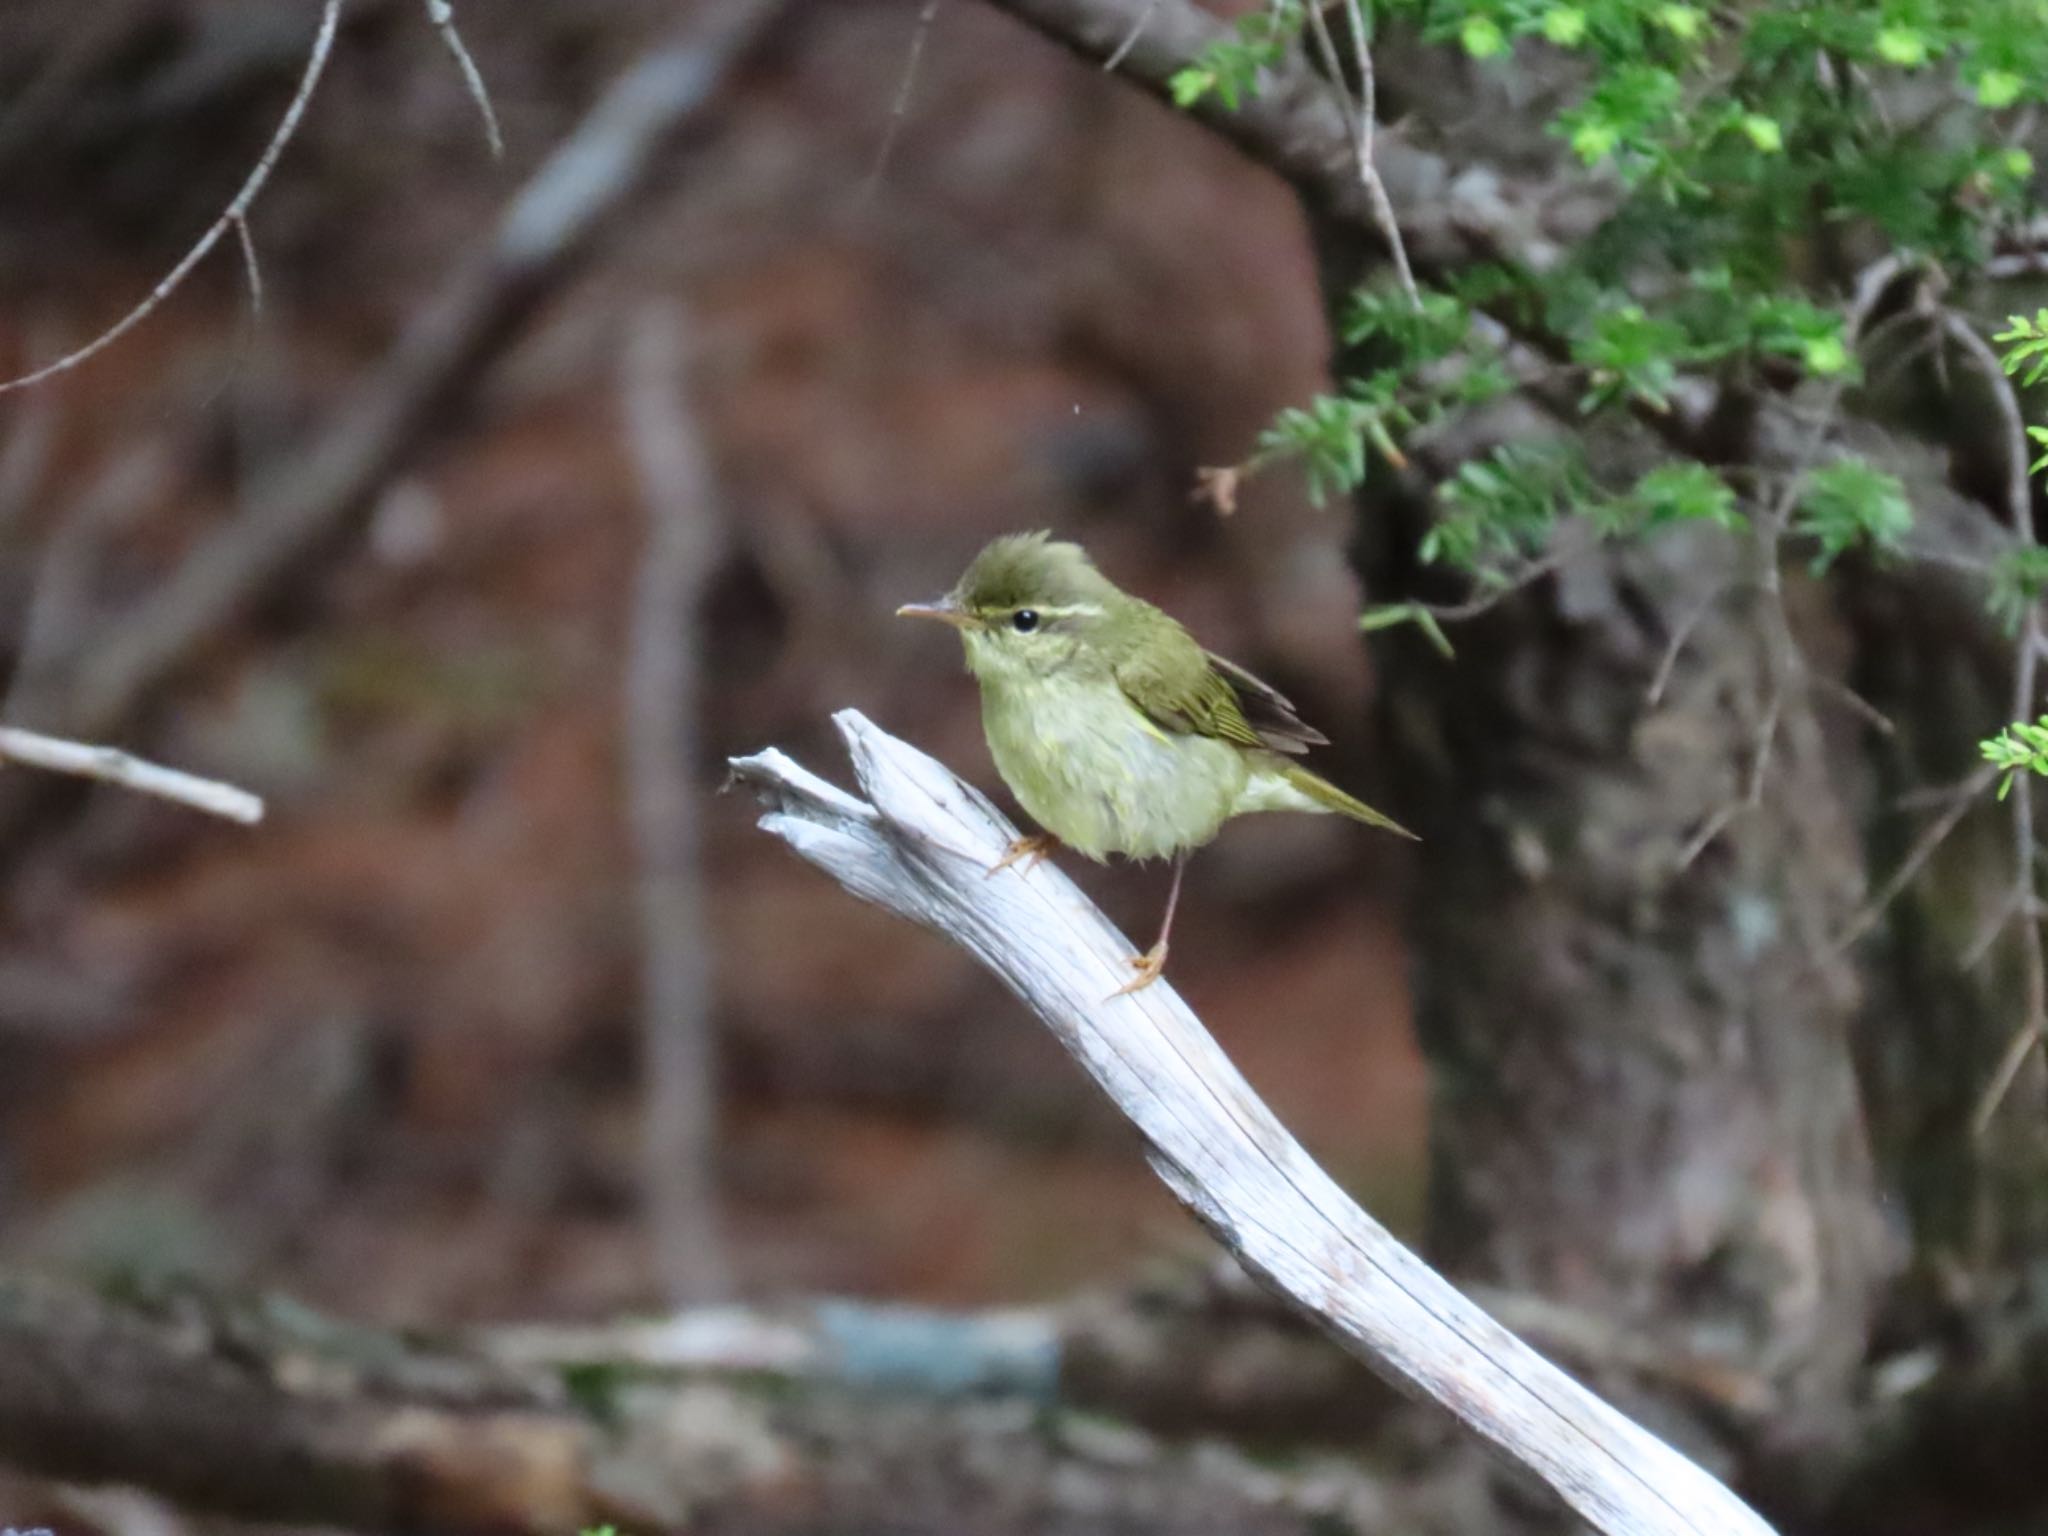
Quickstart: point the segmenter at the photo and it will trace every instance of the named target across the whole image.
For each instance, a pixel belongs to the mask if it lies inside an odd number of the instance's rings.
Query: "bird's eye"
[[[1036,610],[1027,608],[1017,610],[1012,617],[1013,628],[1020,633],[1030,633],[1039,626],[1040,616]]]

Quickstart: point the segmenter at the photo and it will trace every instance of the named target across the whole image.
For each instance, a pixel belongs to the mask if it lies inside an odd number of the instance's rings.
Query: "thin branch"
[[[234,786],[158,765],[115,748],[66,740],[14,727],[0,727],[0,763],[13,763],[64,775],[96,780],[183,805],[249,826],[261,821],[265,804],[258,796]]]
[[[673,1305],[723,1300],[732,1288],[718,1214],[716,1058],[712,1031],[712,948],[707,936],[694,764],[701,700],[697,633],[702,598],[719,541],[717,493],[689,401],[683,318],[676,305],[656,302],[636,317],[622,361],[621,388],[628,442],[648,520],[634,596],[622,726],[640,913],[646,1092],[644,1144],[646,1188],[658,1268]]]
[[[1864,935],[1907,887],[1995,779],[1996,770],[1987,764],[1942,792],[1947,807],[1919,835],[1900,864],[1831,941],[1830,955],[1839,955]]]
[[[917,17],[908,53],[874,162],[864,184],[860,200],[863,205],[871,201],[893,158],[897,142],[907,117],[927,42],[943,0],[924,0]]]
[[[733,772],[770,805],[761,825],[860,897],[955,940],[981,960],[1030,1007],[1147,1138],[1153,1169],[1240,1261],[1390,1380],[1445,1407],[1507,1459],[1535,1474],[1592,1525],[1611,1536],[1764,1536],[1769,1527],[1712,1477],[1537,1355],[1386,1232],[1340,1190],[1274,1117],[1167,982],[1104,1001],[1127,974],[1131,945],[1051,862],[987,878],[1016,831],[974,788],[851,710],[836,716],[866,800],[829,785],[774,749],[732,762]]]
[[[1752,746],[1749,765],[1740,797],[1721,806],[1702,825],[1681,850],[1675,864],[1674,873],[1685,873],[1715,839],[1740,817],[1760,807],[1770,762],[1782,717],[1784,694],[1774,677]]]
[[[1507,599],[1558,571],[1566,561],[1564,553],[1553,553],[1527,564],[1501,585],[1463,602],[1454,604],[1418,603],[1405,605],[1426,612],[1444,623],[1464,622],[1483,615]]]
[[[1360,97],[1357,118],[1357,149],[1359,172],[1372,208],[1373,215],[1389,248],[1401,285],[1415,308],[1421,309],[1421,299],[1399,224],[1378,168],[1375,146],[1376,116],[1376,82],[1368,25],[1360,0],[1345,0],[1355,66],[1360,78]]]
[[[1122,40],[1104,62],[1102,67],[1105,72],[1115,72],[1139,41],[1158,7],[1160,0],[1146,0],[1145,6]]]
[[[467,91],[478,110],[493,159],[503,160],[505,149],[499,122],[485,81],[457,28],[451,0],[423,0],[429,22],[439,33],[445,46],[457,65]]]
[[[1401,285],[1414,308],[1421,309],[1421,298],[1398,224],[1375,160],[1376,90],[1367,26],[1358,0],[1346,0],[1348,31],[1354,65],[1360,77],[1359,93],[1353,98],[1338,49],[1330,31],[1319,0],[1304,0],[1308,25],[1325,72],[1347,121],[1359,183],[1366,195],[1372,217],[1388,247]]]
[[[1881,735],[1889,738],[1896,737],[1898,727],[1892,718],[1852,687],[1839,679],[1813,671],[1801,658],[1801,675],[1804,681],[1820,695],[1842,707]]]
[[[0,394],[27,387],[78,367],[112,345],[156,311],[231,230],[243,230],[247,214],[295,134],[329,60],[338,27],[343,0],[325,0],[320,24],[297,90],[259,160],[231,202],[188,252],[137,306],[82,347],[27,374],[0,383]]]
[[[1731,584],[1717,581],[1673,627],[1644,697],[1645,706],[1654,710],[1660,705],[1681,654],[1698,627],[1728,593]]]
[[[249,304],[249,316],[252,324],[261,320],[264,304],[264,287],[259,259],[246,216],[238,215],[232,220],[243,267]]]

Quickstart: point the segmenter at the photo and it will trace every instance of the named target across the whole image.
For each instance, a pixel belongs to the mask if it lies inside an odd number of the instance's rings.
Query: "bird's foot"
[[[1159,978],[1163,971],[1168,952],[1166,943],[1162,941],[1142,955],[1133,957],[1129,962],[1137,972],[1131,981],[1111,994],[1105,1001],[1135,993],[1149,986]]]
[[[1039,862],[1050,855],[1059,846],[1057,838],[1045,833],[1037,833],[1017,838],[1009,844],[1003,857],[985,872],[990,877],[1024,860],[1028,860],[1020,872],[1028,874]]]

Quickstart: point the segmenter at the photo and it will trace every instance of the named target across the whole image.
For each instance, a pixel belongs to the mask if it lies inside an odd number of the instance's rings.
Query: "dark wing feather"
[[[1237,665],[1204,650],[1176,625],[1148,636],[1148,643],[1116,668],[1116,680],[1128,698],[1159,726],[1181,733],[1206,736],[1246,747],[1298,755],[1328,739],[1298,719],[1285,697]]]
[[[1229,684],[1237,695],[1243,713],[1250,726],[1272,750],[1299,755],[1310,747],[1328,745],[1328,737],[1299,718],[1290,699],[1242,667],[1212,652],[1205,652],[1208,662]]]

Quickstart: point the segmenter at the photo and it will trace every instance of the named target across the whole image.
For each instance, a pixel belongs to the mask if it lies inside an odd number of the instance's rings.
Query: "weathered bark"
[[[1764,1373],[1782,1395],[1770,1415],[1781,1431],[1811,1414],[1839,1415],[1892,1254],[1881,1230],[1848,1033],[1858,996],[1851,977],[1822,957],[1860,888],[1860,849],[1805,699],[1790,690],[1760,798],[1682,870],[1685,846],[1710,817],[1744,797],[1777,663],[1756,604],[1730,598],[1696,624],[1657,708],[1643,697],[1669,639],[1736,570],[1740,551],[1720,535],[1673,537],[1626,552],[1585,551],[1560,575],[1458,632],[1455,664],[1411,638],[1381,646],[1384,715],[1399,804],[1426,840],[1410,908],[1419,1030],[1434,1078],[1431,1238],[1435,1255],[1458,1270],[1618,1316],[1640,1331],[1707,1346]],[[1413,581],[1384,574],[1375,596],[1411,591]]]

